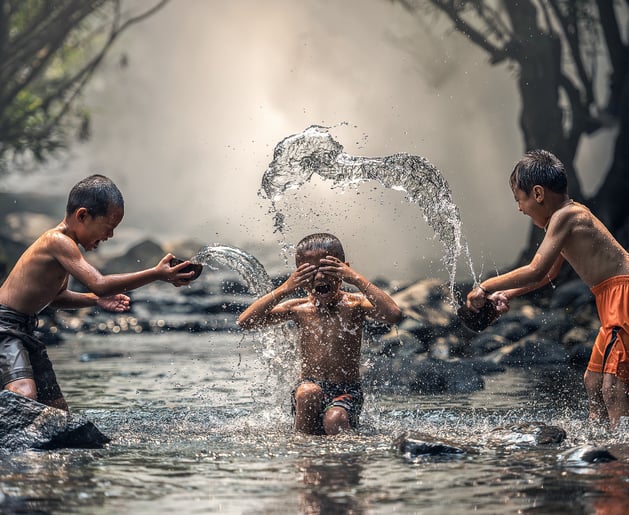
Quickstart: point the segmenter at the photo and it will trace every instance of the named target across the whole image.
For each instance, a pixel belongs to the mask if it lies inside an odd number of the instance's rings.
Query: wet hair
[[[298,265],[300,258],[305,252],[309,251],[324,250],[330,255],[335,257],[342,261],[345,261],[345,255],[343,247],[339,239],[334,235],[327,233],[315,233],[305,237],[297,244],[296,249],[295,258]]]
[[[84,207],[92,217],[103,216],[107,215],[111,207],[117,207],[124,208],[124,202],[122,194],[115,184],[108,178],[102,175],[96,174],[85,178],[76,184],[71,190],[69,194],[66,209],[66,213],[69,215],[75,212],[78,208]]]
[[[512,189],[518,188],[528,195],[535,185],[539,185],[556,193],[567,193],[567,177],[563,163],[551,152],[544,150],[533,150],[526,153],[515,166],[510,176],[510,185]]]

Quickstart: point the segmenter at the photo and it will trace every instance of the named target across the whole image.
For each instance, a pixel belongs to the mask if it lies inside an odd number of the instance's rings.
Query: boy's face
[[[297,266],[307,263],[316,267],[316,270],[308,289],[309,294],[325,303],[334,300],[340,291],[342,280],[336,277],[321,271],[321,260],[331,255],[328,251],[322,249],[320,250],[308,250],[299,254],[297,261]]]
[[[517,204],[519,211],[530,217],[535,225],[541,228],[545,227],[548,221],[545,213],[541,208],[541,203],[544,197],[544,192],[542,186],[534,186],[530,193],[528,195],[522,190],[516,187],[513,188],[514,198]]]
[[[95,250],[101,241],[105,241],[113,236],[114,230],[120,223],[124,215],[124,208],[112,205],[105,216],[93,216],[89,214],[85,208],[80,208],[75,212],[79,225],[77,229],[77,235],[78,241],[86,251]]]

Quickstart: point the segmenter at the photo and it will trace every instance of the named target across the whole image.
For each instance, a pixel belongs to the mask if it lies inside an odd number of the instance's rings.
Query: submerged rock
[[[412,459],[423,456],[461,455],[466,453],[464,449],[444,440],[438,440],[426,434],[415,432],[406,432],[399,436],[394,443],[396,449],[405,459]]]
[[[557,426],[549,426],[542,422],[526,422],[503,427],[498,427],[493,429],[490,433],[488,439],[488,443],[498,445],[535,446],[561,443],[566,437],[566,432],[561,428]]]
[[[63,410],[53,408],[3,389],[0,393],[0,450],[12,452],[27,449],[90,448],[99,448],[110,441],[108,437],[101,433],[95,425],[82,416],[72,414]]]
[[[584,445],[566,451],[559,456],[559,460],[567,465],[576,466],[585,466],[596,463],[604,463],[617,460],[617,459],[607,448],[588,445]]]
[[[87,362],[105,359],[119,358],[125,356],[119,352],[93,352],[91,353],[84,353],[80,355],[79,361],[83,362]]]

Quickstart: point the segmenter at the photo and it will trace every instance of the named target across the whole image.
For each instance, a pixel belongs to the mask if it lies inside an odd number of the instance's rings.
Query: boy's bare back
[[[76,247],[76,251],[80,253],[77,244],[64,234],[61,228],[57,226],[41,235],[24,253],[16,263],[10,275],[0,289],[0,304],[9,306],[17,311],[28,314],[36,314],[51,303],[67,286],[68,280],[68,273],[61,265],[56,256],[68,245]]]
[[[541,254],[557,245],[561,248],[561,255],[568,261],[579,276],[590,288],[611,277],[619,275],[629,275],[629,254],[617,241],[599,219],[592,214],[588,208],[579,203],[571,202],[553,214],[549,222],[546,235],[537,253]]]

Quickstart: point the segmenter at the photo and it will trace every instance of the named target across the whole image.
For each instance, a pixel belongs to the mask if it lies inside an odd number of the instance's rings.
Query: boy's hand
[[[122,312],[130,310],[130,299],[127,295],[121,294],[117,294],[107,297],[102,297],[97,299],[96,304],[101,308],[107,311],[116,312]]]
[[[483,289],[478,286],[468,293],[467,298],[467,307],[476,312],[484,305],[487,299],[487,295]]]
[[[178,287],[189,284],[195,274],[194,271],[184,273],[180,272],[189,265],[191,264],[190,261],[184,261],[174,266],[170,266],[170,260],[175,257],[172,253],[169,253],[161,259],[156,268],[160,273],[162,280],[172,283],[174,286]]]
[[[316,272],[316,266],[307,263],[304,263],[297,268],[289,277],[286,281],[285,285],[289,293],[301,288],[309,289],[307,288],[311,283]]]
[[[486,298],[493,302],[499,314],[501,315],[508,312],[510,308],[509,303],[509,297],[503,292],[499,291],[491,294]]]
[[[349,265],[346,263],[333,256],[326,256],[326,258],[321,259],[319,270],[323,273],[343,281],[344,280],[349,283],[353,284],[356,275]]]

